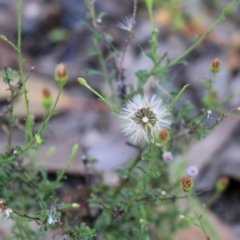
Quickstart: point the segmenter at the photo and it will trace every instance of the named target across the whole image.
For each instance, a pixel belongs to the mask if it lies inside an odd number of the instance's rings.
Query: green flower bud
[[[86,80],[82,78],[78,78],[78,81],[81,85],[86,86],[88,85]]]
[[[43,144],[44,142],[39,135],[36,134],[35,137],[36,143],[39,145]]]

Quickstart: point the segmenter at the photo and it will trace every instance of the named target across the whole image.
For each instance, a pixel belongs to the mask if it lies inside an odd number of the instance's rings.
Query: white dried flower
[[[129,17],[125,17],[119,22],[118,22],[117,26],[120,28],[129,32],[133,31],[132,30],[133,24],[131,15],[130,17],[128,16]]]
[[[5,213],[4,220],[10,218],[10,214],[14,211],[12,209],[7,207],[7,203],[5,201],[1,200],[0,201],[0,212],[1,212]]]
[[[132,99],[127,102],[125,106],[122,110],[120,116],[122,123],[123,131],[126,135],[130,135],[131,142],[135,143],[139,143],[143,141],[149,142],[149,137],[153,137],[158,134],[160,130],[164,129],[169,128],[171,123],[169,119],[169,112],[166,106],[162,104],[162,100],[155,95],[149,97],[145,95],[143,96],[137,93]]]
[[[11,208],[7,208],[4,212],[5,212],[5,216],[4,219],[6,219],[10,218],[10,213],[14,212],[13,211]]]
[[[51,225],[55,225],[55,223],[59,222],[59,217],[57,213],[57,209],[55,204],[52,204],[50,210],[49,209],[48,224]]]
[[[213,111],[209,110],[207,112],[207,119],[209,119],[211,114],[213,113],[211,112]]]
[[[18,152],[15,148],[13,151],[13,155],[17,155],[18,153]]]

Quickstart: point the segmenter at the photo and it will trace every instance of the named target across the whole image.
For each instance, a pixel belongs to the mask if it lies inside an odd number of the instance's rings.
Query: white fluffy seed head
[[[123,132],[126,135],[130,135],[130,139],[132,143],[136,144],[140,143],[144,141],[149,142],[149,137],[152,137],[158,134],[160,130],[170,128],[171,122],[169,118],[170,114],[168,109],[162,102],[162,100],[155,95],[149,97],[149,96],[137,94],[131,99],[130,99],[122,109],[120,117],[122,124]],[[150,129],[148,123],[150,123],[151,128]]]

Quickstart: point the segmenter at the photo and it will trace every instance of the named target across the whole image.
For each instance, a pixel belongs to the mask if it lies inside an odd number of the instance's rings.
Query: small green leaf
[[[101,77],[102,73],[100,71],[89,68],[87,70],[87,74],[88,76],[93,75],[100,75]]]
[[[16,71],[11,68],[8,68],[5,70],[0,71],[0,74],[3,78],[3,80],[6,84],[8,81],[13,81],[14,79],[14,75],[18,74],[17,73],[17,71]]]
[[[148,79],[150,76],[149,72],[146,70],[140,70],[135,73],[135,74],[137,77],[139,81],[138,82],[138,88],[139,90],[142,89],[143,85],[148,81]]]
[[[88,56],[97,56],[98,55],[98,51],[97,51],[94,49],[90,49],[88,52]]]

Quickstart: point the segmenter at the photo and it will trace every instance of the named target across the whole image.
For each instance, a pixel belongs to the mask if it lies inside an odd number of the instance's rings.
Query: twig
[[[12,210],[13,212],[14,213],[22,217],[37,221],[40,221],[40,218],[36,217],[29,216],[26,214],[22,214],[16,211],[17,210]]]
[[[173,136],[173,139],[175,139],[183,136],[189,133],[190,133],[195,129],[202,123],[203,123],[204,120],[208,118],[208,115],[207,115],[203,117],[197,124],[192,127],[188,129],[184,132],[179,134],[175,134],[177,135]]]
[[[165,197],[154,199],[150,199],[153,197],[149,196],[145,197],[135,200],[138,201],[144,201],[148,200],[157,201],[162,201],[167,200],[174,201],[178,199],[181,199],[188,198],[188,195],[180,196],[174,196],[174,195],[169,197]],[[199,196],[211,190],[210,188],[208,189],[203,191],[195,194],[191,194],[191,196]]]

